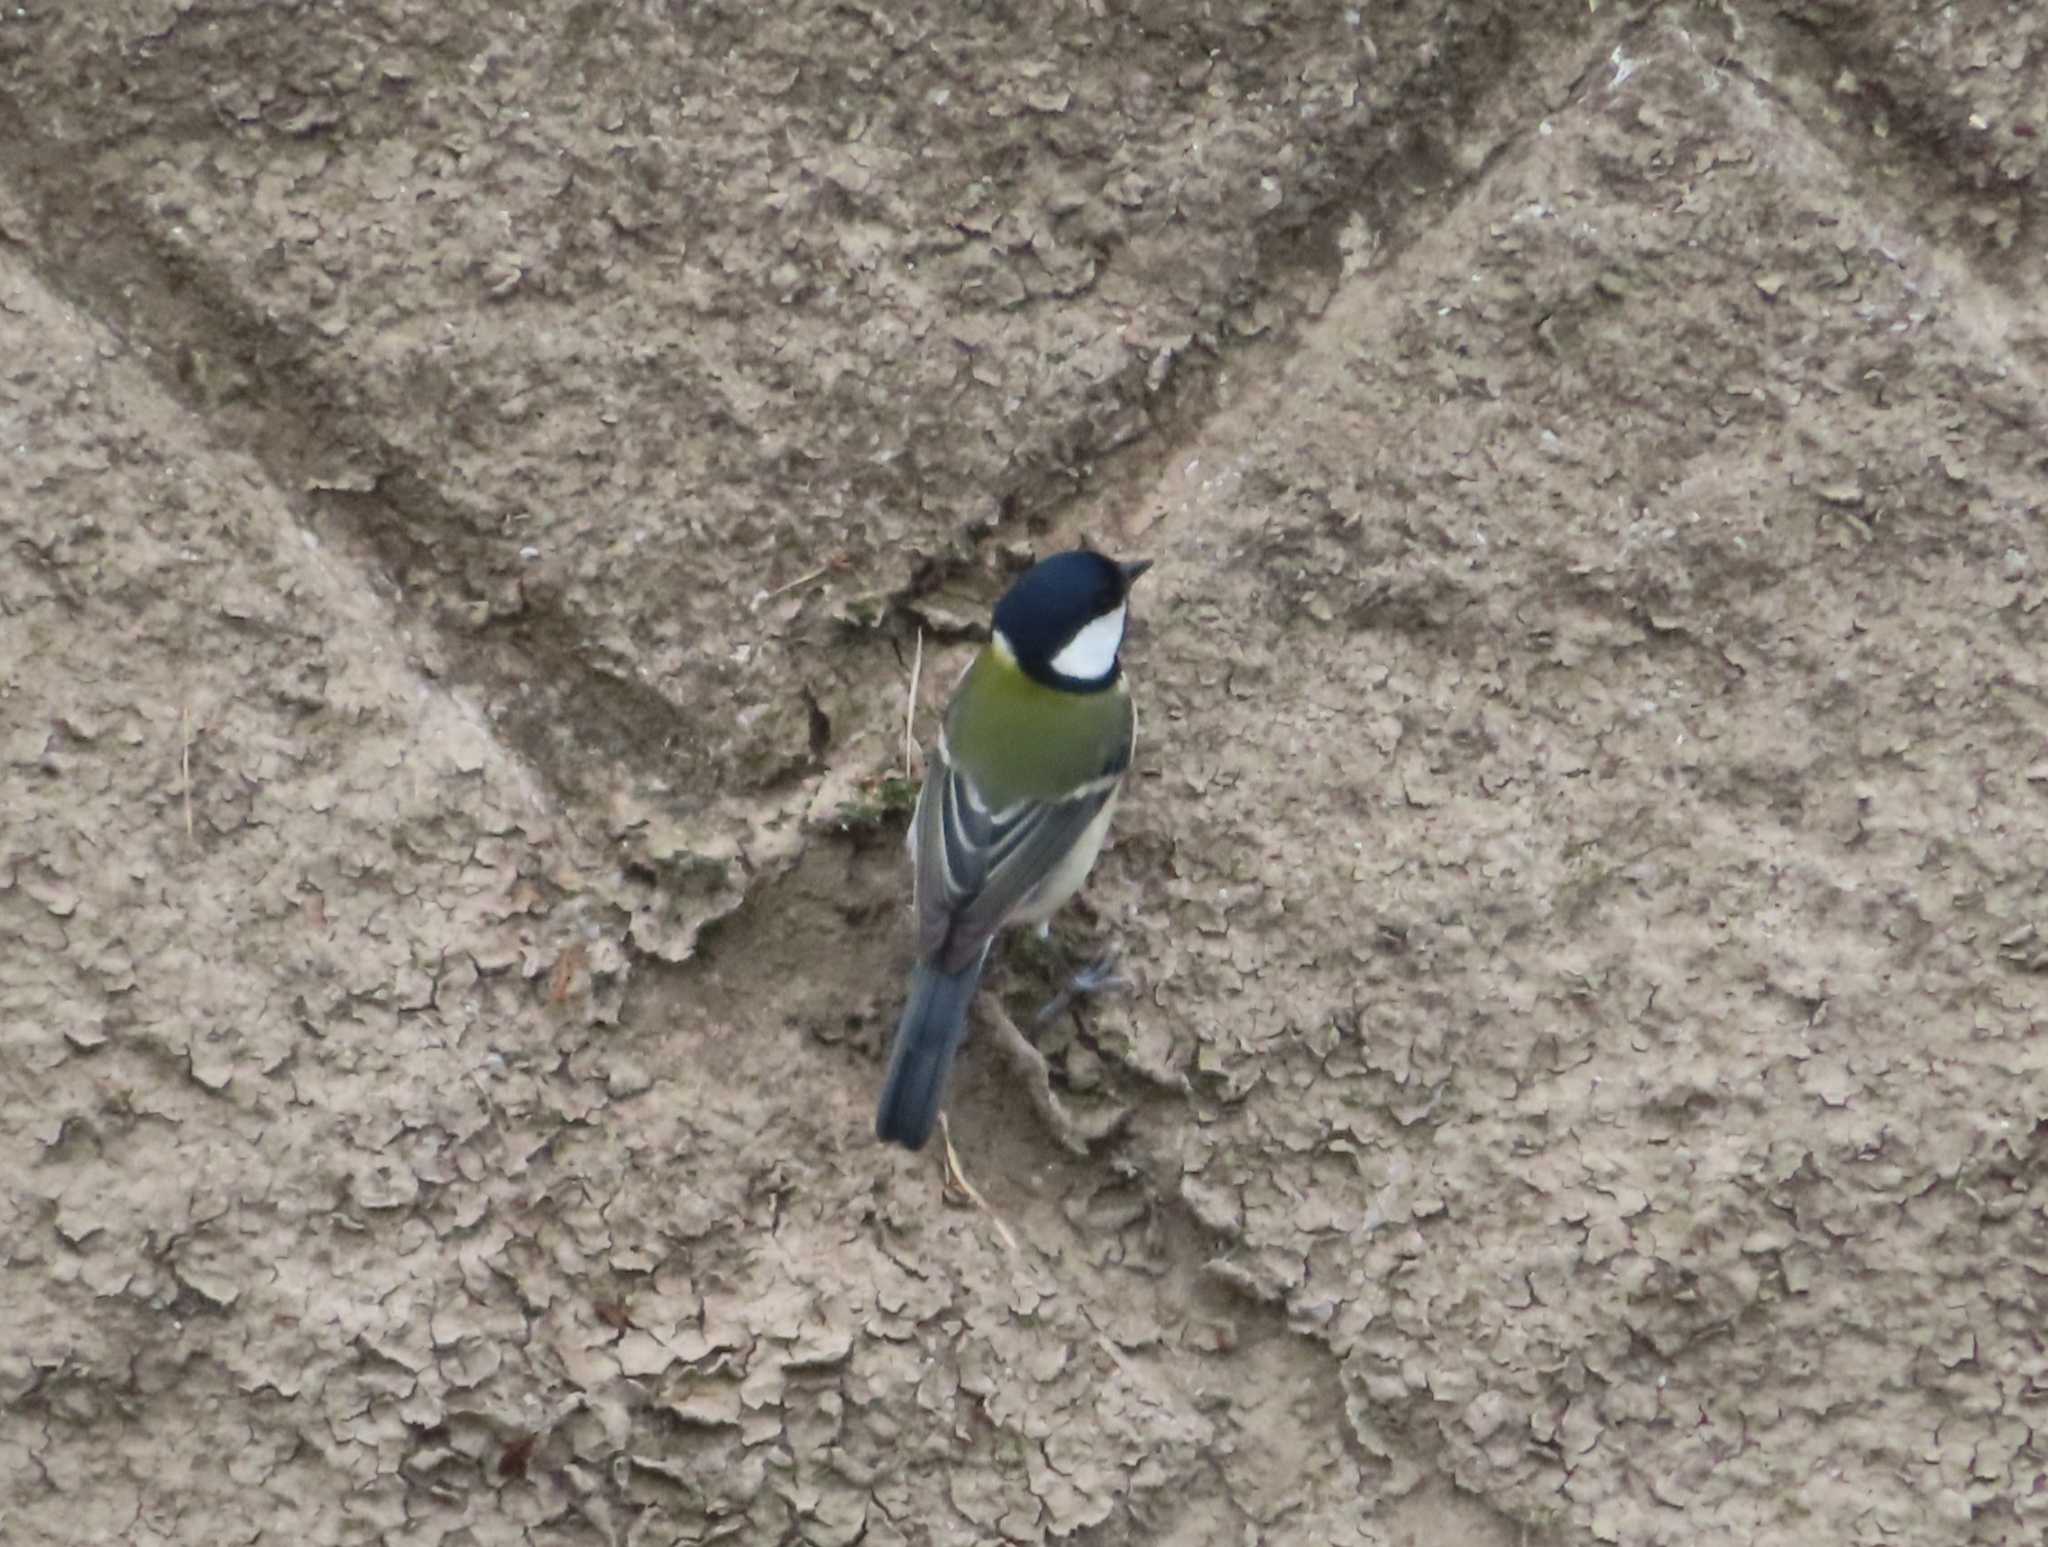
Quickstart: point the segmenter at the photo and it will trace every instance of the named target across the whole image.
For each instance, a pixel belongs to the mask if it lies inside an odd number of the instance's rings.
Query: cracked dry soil
[[[2048,262],[2038,202],[2048,23],[2007,4],[870,6],[102,0],[0,15],[0,1539],[8,1543],[1630,1544],[2037,1543],[2048,1520],[2048,1037],[2048,721],[2042,672]],[[987,1212],[949,1201],[933,1164],[875,1147],[870,1105],[902,978],[903,713],[916,651],[922,730],[1015,567],[1081,532],[1152,558],[1130,657],[1145,728],[1113,844],[1049,963],[1017,950],[996,988],[1029,1005],[1063,957],[1114,940],[1140,989],[1043,1029],[1061,1099],[1106,1135],[1080,1156],[1056,1146],[988,1049],[963,1058],[952,1126]]]

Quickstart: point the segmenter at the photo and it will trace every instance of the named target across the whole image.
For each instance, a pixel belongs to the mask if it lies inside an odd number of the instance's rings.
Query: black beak
[[[1154,561],[1147,559],[1118,564],[1126,589],[1152,567]]]

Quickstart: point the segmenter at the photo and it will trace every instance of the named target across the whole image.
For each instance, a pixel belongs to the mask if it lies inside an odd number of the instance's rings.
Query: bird
[[[1079,889],[1099,856],[1135,746],[1137,718],[1121,662],[1131,587],[1152,561],[1118,562],[1085,546],[1054,554],[1033,565],[1010,586],[994,608],[989,641],[965,669],[949,700],[907,833],[918,953],[877,1107],[876,1137],[916,1152],[926,1143],[940,1112],[952,1063],[964,1038],[969,1010],[994,941],[1005,928],[1045,924]]]

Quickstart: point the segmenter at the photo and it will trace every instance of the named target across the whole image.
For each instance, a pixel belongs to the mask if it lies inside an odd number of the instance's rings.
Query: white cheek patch
[[[1078,681],[1094,681],[1106,677],[1115,666],[1125,630],[1126,608],[1120,604],[1112,611],[1091,621],[1053,658],[1051,665],[1054,673]]]

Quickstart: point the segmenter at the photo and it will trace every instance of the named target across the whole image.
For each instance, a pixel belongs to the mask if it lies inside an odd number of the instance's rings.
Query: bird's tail
[[[923,960],[914,969],[907,1003],[897,1030],[876,1117],[876,1137],[914,1151],[923,1148],[936,1122],[952,1063],[964,1037],[969,1009],[986,961],[986,949],[957,972],[947,972]]]

